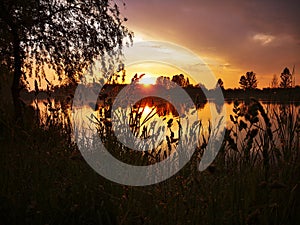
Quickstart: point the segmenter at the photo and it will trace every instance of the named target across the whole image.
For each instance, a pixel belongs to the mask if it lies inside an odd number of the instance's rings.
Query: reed
[[[173,177],[161,183],[145,187],[129,187],[113,183],[96,174],[84,161],[70,135],[71,123],[62,116],[60,105],[47,102],[49,121],[28,129],[17,127],[7,121],[1,113],[1,127],[10,127],[9,131],[2,133],[1,144],[0,173],[0,224],[7,224],[248,224],[299,224],[300,198],[300,162],[299,155],[300,115],[292,105],[281,108],[266,108],[259,102],[253,99],[249,104],[235,102],[231,118],[232,124],[227,128],[221,150],[212,165],[204,172],[197,171],[198,164],[210,138],[200,120],[192,125],[192,130],[187,130],[182,118],[175,117],[171,120],[165,116],[164,123],[166,133],[157,149],[149,149],[147,153],[140,154],[118,142],[111,127],[111,120],[105,115],[90,118],[96,125],[99,137],[114,156],[126,162],[137,165],[146,165],[162,160],[176,150],[180,135],[198,134],[199,138],[191,137],[186,144],[198,140],[198,146],[190,162]],[[158,132],[161,126],[155,126],[151,121],[152,115],[156,116],[155,109],[148,115],[141,116],[142,105],[130,110],[129,127],[136,137],[145,138]],[[50,108],[60,109],[51,111]]]

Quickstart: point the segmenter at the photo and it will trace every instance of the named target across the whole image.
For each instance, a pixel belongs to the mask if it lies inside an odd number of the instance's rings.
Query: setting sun
[[[144,114],[146,116],[150,113],[152,112],[152,108],[150,108],[147,104],[144,109],[143,115]]]
[[[156,82],[157,77],[156,79],[156,77],[152,75],[148,75],[146,74],[139,82],[139,83],[144,85],[145,86],[154,85]]]

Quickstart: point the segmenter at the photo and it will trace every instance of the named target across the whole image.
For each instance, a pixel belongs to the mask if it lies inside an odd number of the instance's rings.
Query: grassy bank
[[[222,148],[213,164],[204,172],[197,171],[200,156],[206,146],[204,139],[189,163],[173,177],[161,183],[145,187],[129,187],[113,183],[95,173],[82,158],[75,145],[69,135],[60,123],[55,123],[50,126],[33,126],[29,128],[20,128],[2,119],[1,124],[2,128],[0,168],[0,224],[145,224],[281,224],[300,224],[300,179],[299,114],[290,107],[278,111],[271,109],[266,113],[259,103],[254,102],[246,108],[236,103],[232,117],[232,127],[228,128]]]

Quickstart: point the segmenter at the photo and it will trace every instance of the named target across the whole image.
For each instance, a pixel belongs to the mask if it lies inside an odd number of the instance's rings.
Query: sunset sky
[[[246,1],[228,0],[224,1],[208,0],[127,0],[125,9],[121,7],[122,13],[128,18],[127,27],[135,32],[136,40],[147,40],[166,41],[174,43],[192,51],[204,60],[215,74],[217,78],[222,78],[226,88],[238,87],[239,77],[249,71],[254,71],[257,75],[260,88],[268,86],[274,74],[279,77],[285,66],[292,70],[295,64],[296,84],[300,84],[300,3],[296,0],[281,1],[277,0],[256,0]]]

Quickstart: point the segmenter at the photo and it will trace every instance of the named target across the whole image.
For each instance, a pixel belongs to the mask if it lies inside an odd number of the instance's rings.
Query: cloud
[[[259,74],[270,74],[270,80],[274,73],[279,73],[286,66],[296,64],[296,68],[300,67],[300,60],[299,56],[300,48],[300,31],[299,0],[255,0],[249,1],[227,0],[222,1],[212,0],[163,0],[130,0],[127,4],[127,9],[124,13],[129,19],[129,24],[133,30],[140,31],[153,39],[173,42],[192,50],[204,59],[208,59],[212,58],[229,63],[232,71],[239,69],[244,71],[253,70]],[[205,63],[212,64],[209,60]]]
[[[258,42],[262,44],[260,45],[266,45],[272,42],[275,38],[274,36],[265,34],[257,34],[253,36],[253,40]]]

